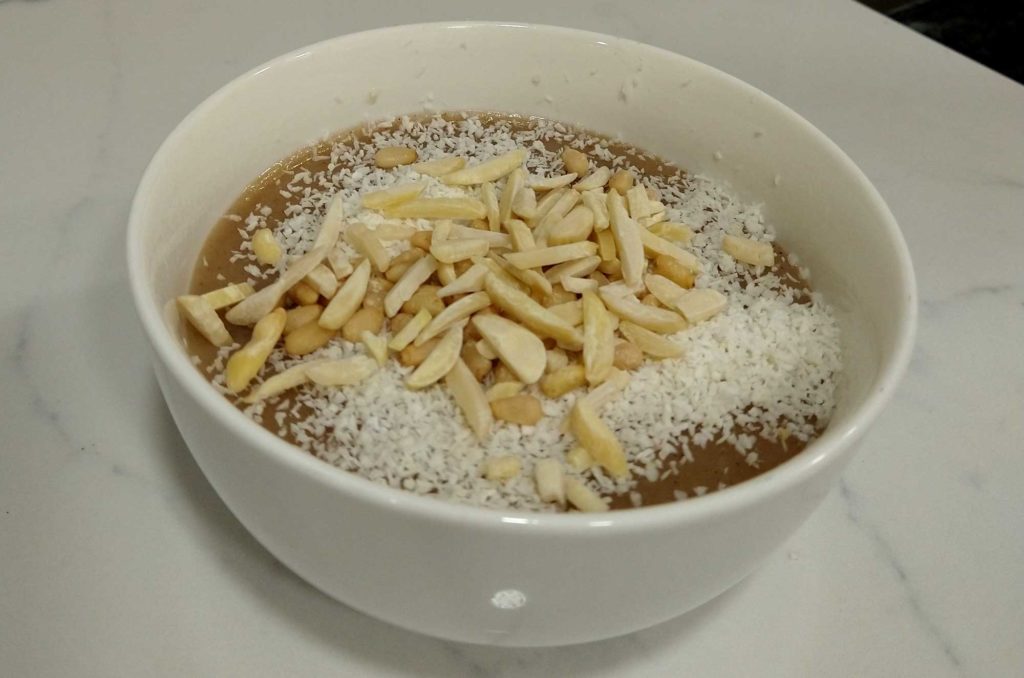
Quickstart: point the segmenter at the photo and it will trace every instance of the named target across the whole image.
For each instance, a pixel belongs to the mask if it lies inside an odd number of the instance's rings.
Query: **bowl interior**
[[[813,127],[767,95],[703,64],[652,47],[568,29],[500,24],[404,26],[348,36],[282,57],[226,86],[192,113],[163,145],[141,185],[132,214],[130,261],[141,305],[162,316],[169,337],[177,336],[177,317],[164,311],[186,287],[193,263],[207,232],[245,186],[271,164],[323,136],[363,122],[426,109],[503,111],[545,116],[623,138],[695,172],[729,182],[743,200],[763,202],[766,218],[776,228],[781,242],[812,270],[812,283],[836,309],[842,324],[845,366],[838,409],[826,438],[856,431],[867,396],[892,385],[905,360],[914,314],[913,283],[905,248],[885,204],[849,159]],[[174,361],[182,371],[192,369],[183,351]]]

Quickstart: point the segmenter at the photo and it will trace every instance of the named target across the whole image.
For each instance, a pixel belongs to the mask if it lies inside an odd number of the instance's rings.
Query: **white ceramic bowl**
[[[736,584],[803,522],[826,494],[860,438],[895,388],[910,355],[917,304],[910,260],[896,223],[875,189],[846,155],[804,119],[758,90],[697,61],[635,42],[563,28],[506,24],[464,23],[404,26],[344,36],[293,52],[241,76],[207,99],[174,130],[153,159],[135,195],[128,235],[128,258],[135,303],[152,346],[158,381],[178,426],[206,477],[237,517],[271,553],[322,591],[366,613],[425,634],[474,643],[533,646],[589,641],[631,632],[681,614]],[[448,110],[494,110],[544,115],[624,138],[688,168],[730,182],[744,199],[761,201],[781,240],[811,268],[814,284],[834,306],[842,322],[846,368],[837,412],[827,431],[802,454],[770,472],[723,491],[681,503],[604,514],[540,515],[471,508],[407,494],[348,474],[300,452],[247,419],[211,388],[190,362],[176,336],[177,320],[168,305],[185,288],[204,235],[247,183],[276,161],[324,135],[372,119],[421,110],[425,105]]]

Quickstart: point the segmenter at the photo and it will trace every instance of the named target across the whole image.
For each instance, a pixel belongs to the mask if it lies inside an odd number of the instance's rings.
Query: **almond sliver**
[[[295,261],[281,274],[278,280],[247,297],[228,311],[225,317],[231,323],[237,325],[252,325],[272,311],[277,305],[283,295],[292,287],[299,282],[324,259],[333,243],[312,250]]]
[[[487,267],[482,264],[474,264],[451,283],[441,288],[437,291],[437,297],[442,298],[448,296],[477,292],[483,289],[484,280],[488,272]]]
[[[490,298],[486,292],[481,291],[466,296],[448,306],[434,317],[414,341],[414,345],[419,346],[446,330],[453,325],[492,304]]]
[[[546,351],[542,340],[527,329],[512,321],[497,315],[477,315],[471,321],[504,364],[525,384],[535,383],[543,376],[546,364]]]
[[[603,166],[599,167],[576,183],[575,188],[579,191],[588,191],[603,188],[611,177],[611,170]]]
[[[236,283],[202,294],[202,298],[215,310],[229,306],[239,302],[254,293],[254,289],[252,285],[248,283]]]
[[[594,460],[615,477],[625,477],[628,473],[628,465],[621,444],[610,429],[586,400],[578,398],[570,413],[570,427],[581,446],[585,448]]]
[[[624,319],[619,325],[619,330],[625,338],[631,342],[644,353],[654,358],[662,359],[669,358],[677,358],[683,354],[683,349],[680,345],[661,335]]]
[[[386,216],[398,218],[448,219],[479,219],[486,216],[486,207],[481,201],[474,198],[463,197],[461,198],[418,198],[384,210]]]
[[[570,350],[580,350],[583,343],[582,334],[571,325],[539,304],[526,294],[506,283],[492,273],[485,280],[485,288],[495,304],[509,315],[514,317],[533,331],[552,338],[563,344]]]
[[[419,334],[429,323],[432,317],[430,313],[427,309],[423,308],[398,332],[394,335],[388,345],[391,350],[397,352],[401,351],[411,344]]]
[[[482,387],[463,360],[457,359],[454,365],[445,376],[445,384],[456,403],[462,411],[467,423],[474,432],[479,440],[487,439],[493,425],[493,416],[485,393]]]
[[[578,176],[575,172],[545,178],[537,177],[530,177],[527,181],[527,186],[536,191],[547,191],[567,186],[573,182]]]
[[[514,203],[519,191],[522,189],[525,182],[525,171],[520,167],[512,171],[507,178],[500,197],[499,204],[499,223],[503,224],[509,220],[512,216]]]
[[[229,345],[233,341],[231,336],[221,319],[217,314],[213,306],[206,300],[205,296],[191,295],[185,295],[177,297],[177,305],[182,316],[213,345],[220,347]]]
[[[450,328],[440,341],[417,368],[406,378],[406,385],[409,389],[416,390],[427,387],[444,377],[455,365],[459,358],[463,340],[463,329],[461,324]]]
[[[675,259],[695,273],[701,270],[700,261],[691,253],[645,229],[637,228],[643,249],[651,253],[653,258],[659,255],[665,255]]]
[[[443,176],[442,180],[445,184],[462,186],[482,184],[489,181],[495,181],[505,176],[524,163],[529,153],[524,149],[517,149],[508,153],[491,159],[475,166],[465,168]],[[482,218],[482,216],[469,218]]]
[[[437,261],[431,256],[423,256],[410,266],[385,296],[384,303],[385,314],[390,318],[395,316],[405,302],[409,300],[412,296],[434,273],[437,269]]]
[[[322,312],[317,322],[322,327],[326,329],[337,330],[352,316],[362,303],[367,291],[371,271],[370,260],[364,259],[351,275],[346,280]]]
[[[465,166],[466,162],[465,158],[455,156],[438,158],[434,160],[421,162],[410,165],[410,169],[424,175],[434,177],[439,177],[461,169]]]
[[[567,244],[535,249],[523,252],[509,253],[505,258],[510,264],[520,269],[527,269],[553,265],[586,257],[596,254],[598,247],[596,243],[584,241]]]
[[[615,329],[611,315],[595,292],[587,291],[582,296],[583,324],[583,361],[587,380],[592,386],[603,382],[608,376],[613,366],[615,339],[614,335]]]
[[[309,380],[319,385],[333,387],[354,385],[363,381],[375,373],[378,369],[378,363],[371,357],[361,355],[343,359],[318,361],[307,367],[306,374]]]
[[[411,200],[419,196],[426,187],[426,183],[419,182],[400,185],[368,193],[362,196],[361,201],[362,206],[367,209],[379,210],[394,206]]]
[[[598,290],[601,298],[609,309],[622,319],[631,321],[638,325],[660,333],[672,333],[685,329],[688,325],[687,321],[680,314],[670,310],[646,305],[627,296],[606,292],[606,288],[602,287]]]

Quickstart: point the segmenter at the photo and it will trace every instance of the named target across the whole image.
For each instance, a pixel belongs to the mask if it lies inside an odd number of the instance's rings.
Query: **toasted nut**
[[[612,175],[611,170],[603,166],[597,168],[590,174],[581,179],[574,187],[580,191],[589,191],[603,188],[608,182]]]
[[[630,217],[636,220],[641,218],[650,216],[653,212],[651,205],[648,199],[646,189],[641,185],[635,185],[627,191],[626,198]]]
[[[280,260],[283,254],[283,250],[270,229],[266,228],[260,228],[252,235],[252,250],[258,262],[263,265],[270,266],[276,265]]]
[[[416,248],[411,248],[394,258],[385,275],[385,279],[393,283],[398,281],[415,261],[423,257],[424,255],[423,251]]]
[[[527,269],[553,265],[582,258],[593,255],[597,252],[597,246],[594,242],[584,241],[541,248],[520,252],[510,253],[505,258],[510,264],[520,269]]]
[[[615,191],[609,191],[608,196],[608,207],[610,222],[610,229],[614,236],[617,256],[621,264],[622,276],[626,285],[633,289],[638,289],[641,283],[645,261],[641,230],[633,219],[628,216],[621,196]]]
[[[399,362],[406,366],[417,366],[423,362],[440,341],[440,338],[436,338],[419,346],[409,345],[404,349],[399,352]]]
[[[384,309],[387,316],[392,318],[400,310],[414,314],[422,307],[422,303],[414,304],[408,308],[404,308],[416,295],[419,291],[425,288],[424,284],[437,269],[437,261],[431,256],[425,256],[412,264],[403,275],[388,292],[384,300]],[[432,287],[433,295],[436,299],[436,287]],[[426,295],[430,293],[422,293]]]
[[[683,289],[689,289],[693,287],[696,277],[694,271],[685,266],[676,258],[666,255],[656,257],[654,269],[656,273],[671,281]]]
[[[320,296],[330,299],[335,293],[338,287],[338,280],[333,271],[324,264],[318,264],[302,281],[310,287]]]
[[[573,189],[567,189],[560,196],[540,218],[534,231],[534,238],[540,248],[547,245],[548,237],[553,228],[574,208],[581,198],[581,194]],[[537,210],[540,212],[540,205]]]
[[[589,168],[589,159],[586,154],[576,149],[567,146],[562,149],[562,160],[567,172],[576,174],[580,176],[586,173]]]
[[[414,317],[412,314],[404,313],[398,313],[395,317],[390,319],[388,325],[389,329],[393,334],[401,332],[404,328]]]
[[[530,384],[539,380],[543,374],[546,363],[546,354],[543,342],[533,333],[512,321],[497,315],[475,316],[472,321],[483,337],[505,365],[509,367],[523,383]]]
[[[665,255],[675,258],[679,263],[695,272],[699,272],[701,267],[698,259],[693,254],[680,248],[674,244],[644,229],[637,229],[645,252],[652,258]]]
[[[300,327],[317,320],[323,310],[321,306],[317,304],[294,307],[286,312],[286,323],[282,334],[287,335]]]
[[[726,234],[722,242],[722,249],[736,260],[750,265],[770,267],[774,265],[774,251],[771,243],[755,241],[750,239]]]
[[[523,390],[524,386],[521,382],[513,381],[504,381],[493,384],[486,392],[486,398],[489,402],[510,397],[517,395]]]
[[[536,191],[548,191],[567,186],[573,182],[577,178],[578,174],[574,173],[569,173],[545,178],[533,177],[528,179],[527,184],[530,188]]]
[[[370,354],[377,362],[379,366],[383,366],[387,359],[388,355],[388,348],[386,339],[367,330],[362,332],[360,336],[360,340]]]
[[[500,229],[499,212],[499,204],[497,195],[493,184],[490,180],[482,184],[480,190],[480,200],[484,204],[486,212],[486,218],[489,230],[496,232]]]
[[[329,247],[315,248],[297,260],[283,272],[277,281],[261,289],[243,300],[228,311],[225,317],[231,323],[237,325],[251,325],[267,315],[277,306],[282,296],[293,286],[300,281],[323,260],[333,243]]]
[[[308,369],[321,361],[306,361],[279,372],[268,378],[250,392],[242,401],[249,403],[254,403],[264,399],[272,397],[308,382]]]
[[[490,305],[491,301],[487,293],[481,291],[463,297],[443,309],[440,313],[436,314],[416,339],[414,343],[421,344],[439,334],[460,321],[467,318],[476,312]]]
[[[360,341],[363,332],[368,331],[374,334],[378,333],[383,326],[384,320],[384,314],[379,308],[361,308],[355,312],[344,324],[341,329],[341,335],[347,341],[354,343]]]
[[[660,308],[664,306],[654,294],[647,294],[640,299],[640,303],[644,305]]]
[[[608,188],[616,192],[621,196],[625,196],[634,183],[634,175],[628,170],[623,169],[615,172],[608,181]]]
[[[554,372],[566,367],[569,365],[569,358],[565,351],[561,349],[556,348],[547,350],[546,357],[545,372],[548,373]]]
[[[237,303],[254,293],[254,289],[250,283],[235,283],[200,295],[206,303],[214,310],[227,307]]]
[[[727,300],[725,296],[716,290],[710,289],[692,289],[677,299],[676,306],[690,322],[697,323],[709,319],[723,310],[727,305]]]
[[[506,382],[518,382],[513,372],[505,365],[499,362],[494,368],[493,373],[493,380],[495,384]]]
[[[434,348],[411,374],[406,379],[405,384],[409,389],[417,390],[433,384],[445,376],[452,368],[459,359],[463,340],[462,325],[455,325],[448,330]]]
[[[465,166],[466,162],[464,158],[456,156],[451,156],[413,164],[410,169],[427,176],[436,177],[440,177],[460,169]]]
[[[444,183],[450,185],[475,185],[490,181],[495,181],[505,176],[524,163],[529,153],[524,149],[517,149],[474,166],[455,171],[442,177]]]
[[[606,288],[601,288],[597,291],[607,307],[620,318],[661,333],[673,333],[685,329],[688,325],[685,319],[677,313],[671,310],[644,305],[627,296],[620,296],[613,293],[605,292]]]
[[[483,289],[484,280],[488,272],[487,267],[482,264],[472,264],[470,268],[463,273],[450,284],[443,287],[437,290],[436,295],[439,298],[461,294],[477,292]]]
[[[474,377],[478,381],[482,381],[490,371],[492,366],[491,360],[482,355],[475,344],[471,343],[465,343],[465,339],[461,354],[462,360],[470,370]]]
[[[368,229],[365,225],[357,223],[349,226],[345,233],[346,240],[361,254],[368,258],[376,269],[385,274],[391,262],[391,256],[373,232]]]
[[[667,221],[663,221],[659,223],[656,223],[648,229],[652,233],[666,240],[685,244],[691,240],[694,234],[692,230],[686,225],[674,222]]]
[[[534,465],[534,478],[538,495],[542,501],[556,503],[564,506],[565,500],[563,481],[563,469],[561,463],[554,459],[541,459]]]
[[[573,390],[582,387],[587,383],[584,365],[571,364],[546,375],[539,382],[541,393],[550,398],[558,398]]]
[[[643,364],[644,356],[643,352],[635,345],[628,341],[619,341],[615,346],[613,364],[615,368],[622,370],[635,370]],[[659,335],[652,333],[660,339],[664,339]]]
[[[300,281],[288,291],[289,296],[299,305],[308,305],[316,303],[319,299],[319,293],[312,287],[304,281]]]
[[[379,149],[374,156],[374,163],[378,168],[385,169],[390,169],[398,166],[410,164],[416,162],[418,155],[416,150],[408,147],[394,146]]]
[[[498,399],[491,402],[490,407],[495,418],[517,424],[531,426],[536,424],[543,417],[543,413],[540,401],[533,396],[521,393],[514,396]]]
[[[222,347],[232,343],[232,338],[225,325],[212,306],[203,296],[193,295],[184,295],[177,298],[177,305],[182,316],[214,346]]]
[[[335,335],[335,330],[322,328],[314,319],[286,334],[284,343],[286,352],[292,355],[299,356],[308,354],[326,345]],[[311,307],[299,307],[303,308],[313,308]]]
[[[628,475],[628,467],[622,447],[612,431],[585,399],[577,399],[570,413],[570,427],[579,442],[590,454],[592,458],[613,476],[622,477]]]
[[[547,242],[551,245],[559,245],[587,240],[592,232],[594,223],[594,213],[584,205],[579,205],[574,208],[560,221],[548,231]]]
[[[489,274],[485,280],[485,288],[494,304],[535,332],[555,339],[570,349],[577,350],[582,347],[582,335],[576,329],[520,291],[506,284],[493,274]]]
[[[582,512],[602,512],[610,510],[605,501],[596,493],[577,479],[572,477],[566,477],[564,480],[564,488],[567,501],[575,508]]]
[[[318,322],[322,327],[335,330],[340,328],[356,311],[361,305],[366,294],[370,276],[371,267],[368,259],[364,259],[331,300],[319,318]]]
[[[319,361],[307,367],[306,374],[310,381],[323,386],[347,386],[357,384],[374,374],[379,367],[376,361],[368,356],[355,356],[344,359]]]
[[[370,308],[383,309],[386,295],[395,284],[384,278],[374,276],[370,278],[362,304],[363,307]]]
[[[512,213],[524,219],[532,219],[536,218],[538,211],[538,206],[535,191],[524,186],[518,190],[513,199],[512,206]]]
[[[611,315],[595,292],[583,293],[582,303],[583,311],[583,357],[586,379],[591,385],[599,384],[606,379],[613,365],[615,349],[614,340],[614,328]]]
[[[432,284],[426,284],[420,286],[412,296],[402,304],[401,310],[407,313],[417,314],[424,309],[428,310],[433,317],[442,312],[445,308],[444,302],[439,298],[437,294],[440,288]]]
[[[655,358],[675,358],[683,355],[683,350],[680,345],[652,331],[628,321],[621,321],[619,331],[636,347],[642,352]]]
[[[419,182],[400,185],[368,193],[362,196],[361,201],[363,207],[367,209],[380,210],[406,202],[415,198],[421,194],[426,186],[426,183]]]
[[[403,351],[412,343],[422,330],[430,321],[432,316],[428,310],[424,308],[419,311],[415,316],[409,316],[409,314],[402,314],[396,315],[392,322],[403,316],[410,318],[407,322],[403,323],[401,327],[396,327],[394,335],[389,343],[389,348],[394,351]],[[403,364],[407,364],[403,360]]]
[[[591,468],[594,462],[589,453],[581,446],[575,444],[566,454],[566,462],[577,471],[582,472]]]
[[[281,335],[286,321],[286,311],[282,308],[277,308],[256,323],[248,343],[230,356],[225,368],[225,385],[231,392],[237,393],[246,388],[263,366]]]
[[[398,221],[383,221],[376,226],[373,231],[379,240],[384,241],[392,241],[407,240],[411,238],[415,233],[419,232],[416,228],[409,224]]]
[[[481,337],[475,344],[477,351],[480,355],[489,360],[493,360],[498,359],[498,355],[488,341]],[[476,325],[472,323],[468,326],[471,328],[476,329]],[[480,314],[477,315],[481,317]]]
[[[474,432],[479,440],[483,440],[488,436],[493,425],[493,416],[482,387],[469,366],[462,360],[456,360],[455,364],[445,376],[445,384],[465,416],[467,423]]]
[[[450,239],[439,242],[434,242],[431,246],[430,252],[439,263],[448,264],[478,256],[483,256],[488,252],[490,245],[485,239]]]
[[[600,232],[606,230],[609,226],[609,218],[606,198],[603,192],[599,190],[592,190],[581,193],[583,205],[589,209],[593,216],[593,224],[594,230]]]
[[[582,303],[579,299],[558,304],[556,304],[548,307],[548,311],[552,313],[570,325],[575,327],[582,324]]]
[[[426,252],[430,249],[432,238],[432,231],[426,230],[418,231],[410,237],[410,245]]]
[[[520,167],[512,171],[507,178],[500,197],[499,204],[499,223],[503,224],[512,218],[513,209],[513,205],[518,194],[525,184],[525,171]]]
[[[463,197],[454,197],[450,198],[418,198],[389,208],[383,211],[387,216],[397,218],[450,219],[474,219],[483,218],[486,214],[486,209],[483,203],[475,198]]]
[[[502,455],[504,456],[492,457],[487,459],[484,464],[483,473],[484,477],[495,482],[501,482],[509,480],[519,475],[521,471],[521,464],[519,458],[513,455]]]

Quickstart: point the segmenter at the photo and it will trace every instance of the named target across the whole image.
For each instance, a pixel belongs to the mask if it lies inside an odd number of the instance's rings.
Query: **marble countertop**
[[[1020,676],[1024,670],[1024,394],[1024,88],[848,0],[677,2],[549,2],[412,1],[172,2],[0,1],[0,385],[0,673],[7,675],[471,675]],[[445,643],[398,630],[337,604],[300,581],[259,546],[225,509],[189,455],[160,397],[127,289],[123,241],[129,203],[140,175],[160,141],[188,111],[225,81],[274,55],[329,36],[389,24],[461,18],[511,19],[576,26],[630,37],[693,56],[759,86],[803,114],[843,147],[876,183],[902,225],[916,264],[922,299],[918,347],[907,378],[836,489],[803,528],[744,583],[689,615],[629,637],[583,646],[543,650],[494,649]]]

